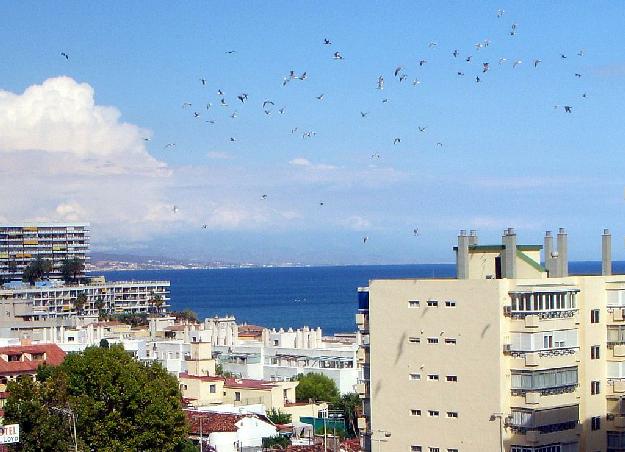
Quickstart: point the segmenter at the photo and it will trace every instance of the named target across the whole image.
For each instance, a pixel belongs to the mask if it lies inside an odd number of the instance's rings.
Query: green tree
[[[73,258],[71,259],[66,259],[62,262],[61,269],[61,273],[64,280],[68,283],[74,281],[78,280],[78,275],[82,274],[84,270],[84,264],[82,260],[78,258]]]
[[[198,318],[197,313],[189,309],[186,309],[182,311],[175,311],[171,312],[171,316],[172,315],[178,320],[184,320],[192,322],[197,322]]]
[[[84,309],[88,301],[88,299],[85,293],[84,292],[79,294],[73,302],[76,313],[80,315],[84,312]]]
[[[349,393],[341,396],[333,405],[334,409],[342,411],[346,423],[347,433],[350,437],[358,436],[359,433],[357,425],[357,421],[362,409],[362,401],[357,393]]]
[[[287,424],[291,423],[292,415],[281,411],[278,409],[273,408],[267,412],[267,418],[275,424]]]
[[[89,347],[82,353],[68,355],[61,365],[53,369],[52,375],[43,382],[34,382],[25,377],[9,384],[8,389],[10,394],[5,407],[5,423],[20,423],[21,443],[13,446],[14,450],[24,451],[47,450],[67,450],[72,444],[69,417],[60,415],[52,407],[70,409],[76,416],[78,443],[80,450],[96,450],[105,452],[138,450],[149,451],[178,451],[188,447],[186,418],[181,406],[181,396],[177,379],[169,374],[160,364],[144,364],[134,359],[120,345],[114,345],[109,348]]]
[[[37,281],[42,279],[48,275],[53,270],[52,265],[50,261],[38,258],[33,261],[24,269],[23,276],[23,281],[30,282],[28,283],[33,284]]]
[[[332,403],[339,399],[339,391],[333,380],[323,374],[317,373],[308,373],[307,375],[299,374],[293,379],[300,382],[296,388],[296,399],[299,401],[307,401],[311,399],[315,401],[324,401]]]
[[[262,439],[262,447],[268,449],[274,450],[275,449],[285,449],[289,446],[291,442],[287,436],[276,435],[271,437],[266,437]]]
[[[100,340],[99,347],[104,348],[110,348],[110,345],[107,339],[103,338]]]

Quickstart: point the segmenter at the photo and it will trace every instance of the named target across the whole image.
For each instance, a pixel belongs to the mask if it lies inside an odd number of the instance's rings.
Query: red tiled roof
[[[223,377],[215,376],[198,376],[190,375],[186,372],[179,374],[179,378],[182,379],[195,379],[205,381],[223,381],[224,379]]]
[[[45,354],[45,360],[19,361],[10,361],[0,358],[0,375],[19,374],[27,374],[34,373],[37,369],[39,365],[43,363],[54,366],[61,364],[65,357],[66,353],[55,344],[38,344],[36,345],[14,346],[0,347],[0,355],[20,355],[25,353],[32,354]]]
[[[186,414],[189,421],[190,429],[191,434],[199,435],[200,431],[200,418],[201,420],[201,428],[203,436],[215,432],[236,432],[237,428],[235,424],[244,417],[243,415],[227,413],[204,412],[192,411],[186,410]]]
[[[224,386],[228,388],[261,389],[269,389],[277,386],[273,382],[261,380],[241,379],[230,378],[226,378]]]
[[[264,329],[265,328],[260,326],[254,325],[239,325],[238,328],[238,334],[239,336],[252,337],[261,336]]]
[[[353,439],[348,439],[340,443],[341,450],[343,450],[347,452],[359,452],[362,450],[360,445],[360,441],[359,438],[351,438]]]

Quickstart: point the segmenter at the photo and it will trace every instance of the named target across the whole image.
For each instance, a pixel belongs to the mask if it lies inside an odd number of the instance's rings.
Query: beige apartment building
[[[602,239],[602,274],[593,276],[569,276],[568,271],[567,233],[562,229],[558,232],[556,252],[551,233],[547,232],[544,242],[544,267],[540,259],[541,245],[518,245],[514,230],[506,229],[501,245],[479,246],[475,231],[459,233],[456,251],[458,277],[454,279],[371,280],[368,288],[359,289],[359,311],[356,317],[363,344],[358,356],[364,367],[364,380],[356,387],[363,400],[364,417],[359,420],[365,450],[421,452],[618,452],[625,451],[625,275],[611,275],[610,234],[605,229]]]

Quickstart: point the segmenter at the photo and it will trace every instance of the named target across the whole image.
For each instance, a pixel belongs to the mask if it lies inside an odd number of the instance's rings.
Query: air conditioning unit
[[[503,344],[503,352],[506,353],[510,353],[511,351],[511,344],[507,343],[505,344]]]
[[[504,306],[503,309],[504,315],[510,315],[511,313],[511,306]]]

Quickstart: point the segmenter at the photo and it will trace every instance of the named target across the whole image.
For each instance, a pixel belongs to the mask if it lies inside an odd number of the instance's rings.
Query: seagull
[[[535,59],[533,63],[533,64],[535,68],[539,65],[538,64],[542,62],[543,61],[539,59]]]
[[[274,102],[270,100],[265,100],[262,105],[262,107],[264,110],[267,104],[272,104],[270,105],[275,106]]]
[[[207,111],[208,110],[212,107],[212,103],[210,102],[208,102],[206,106]]]
[[[315,97],[319,100],[323,100],[324,96],[323,92],[322,94],[321,94],[318,96]]]
[[[380,102],[384,103],[388,103],[389,101],[389,99],[387,98],[385,98]]]
[[[488,71],[489,69],[489,63],[487,62],[485,63],[483,63],[483,70],[482,72],[484,73]]]
[[[262,200],[266,200],[268,196],[267,194],[263,194],[261,197]]]
[[[213,120],[207,120],[205,121],[206,123],[215,124],[215,121]]]
[[[479,83],[481,80],[479,76],[476,76],[476,83]]]
[[[400,83],[404,81],[402,80],[405,80],[407,76],[405,74],[401,74],[399,78],[399,81]]]
[[[337,51],[337,52],[334,53],[333,58],[333,59],[338,60],[342,60],[344,58],[341,54],[341,53]]]
[[[193,113],[193,114],[195,118],[198,118],[200,115],[200,113],[196,112]]]
[[[579,78],[580,78],[583,76],[579,73],[575,73],[575,76]]]
[[[366,117],[368,114],[368,112],[360,112],[362,118],[366,118]]]
[[[420,60],[419,62],[419,66],[422,67],[426,62],[427,64],[427,60]]]
[[[459,76],[463,76],[466,75],[462,72],[458,71],[457,74]]]
[[[199,79],[203,86],[207,85],[206,84],[206,80],[207,79],[201,78]]]
[[[286,86],[287,84],[290,80],[288,77],[284,77],[283,79],[282,86]]]
[[[586,92],[585,94],[584,92],[581,97],[584,98],[588,97],[587,96]]]
[[[178,212],[179,210],[179,209],[175,204],[172,208],[172,211],[174,214]]]
[[[363,239],[363,244],[367,244],[366,243],[368,239],[368,236],[364,236]]]
[[[484,44],[480,42],[473,45],[475,46],[477,51],[481,50],[480,49],[480,48],[484,47]]]
[[[298,79],[303,81],[304,80],[307,78],[307,72],[303,72],[301,76],[297,77]]]
[[[245,103],[245,100],[246,102],[248,96],[247,95],[246,93],[242,93],[242,94],[237,96],[237,98],[242,102],[240,103]]]
[[[507,60],[508,59],[503,57],[499,59],[499,64],[502,64],[506,62]]]
[[[270,115],[271,113],[271,111],[269,110],[264,110],[264,112],[266,115]]]
[[[298,127],[294,127],[296,128],[291,129],[291,134],[294,134],[298,129]]]
[[[325,38],[324,39],[324,40],[323,44],[326,45],[331,45],[332,43],[329,39]]]
[[[165,145],[164,148],[164,149],[171,148],[175,147],[177,145],[174,143],[169,143]]]
[[[427,128],[426,126],[418,126],[419,133],[420,132],[425,132]]]
[[[207,224],[203,224],[202,227],[202,229],[207,229]]]
[[[377,84],[377,89],[382,90],[384,87],[384,80],[383,76],[379,76]]]
[[[142,139],[145,139],[143,140],[147,142],[151,141],[151,138],[150,137],[146,137]]]
[[[399,138],[394,138],[393,143],[395,145],[400,143],[401,141],[401,139]]]
[[[565,112],[568,113],[572,113],[572,107],[570,106],[564,106]]]
[[[221,106],[223,106],[227,107],[228,105],[225,100],[225,99],[222,98],[220,102],[221,104]]]
[[[582,49],[577,53],[578,57],[579,55],[580,57],[584,55],[584,50]]]
[[[421,83],[421,81],[417,79],[414,79],[412,83],[413,86],[417,86],[416,85]]]
[[[182,108],[187,108],[193,105],[189,102],[185,102],[182,104]]]
[[[416,229],[413,229],[413,233],[415,237],[418,236],[419,236],[419,232],[418,228],[414,228]]]
[[[491,41],[489,39],[485,39],[483,42],[483,47],[488,47],[490,45]]]
[[[496,13],[497,17],[500,18],[505,14],[505,11],[502,9],[498,9]]]
[[[233,119],[235,119],[238,115],[237,111],[235,111],[229,116]]]
[[[452,53],[452,55],[456,58],[458,56],[459,52],[456,48]]]
[[[401,72],[403,68],[402,66],[398,66],[395,70],[394,72],[394,76],[397,77],[400,72],[400,70]]]
[[[380,159],[380,154],[372,154],[370,158],[372,159],[375,158]]]
[[[516,66],[522,63],[522,60],[516,60],[513,64],[513,68],[516,68]]]
[[[224,97],[224,93],[223,90],[219,89],[218,90],[217,92],[218,96]]]
[[[227,54],[232,54],[236,53],[236,50],[230,50],[225,52]]]
[[[236,139],[232,137],[230,137],[229,140],[231,142],[236,142]]]
[[[322,200],[319,204],[320,206],[324,206],[324,202]]]
[[[278,109],[278,110],[280,114],[284,114],[284,113],[286,110],[285,106]]]
[[[437,46],[437,42],[432,41],[428,43],[428,47],[430,48],[435,47]]]
[[[472,57],[473,56],[467,56],[465,60],[466,62],[470,62]]]
[[[560,55],[561,59],[567,59],[567,56],[564,54],[562,54]]]
[[[60,55],[64,57],[65,57],[66,60],[69,60],[69,55],[65,52],[61,52]]]
[[[440,146],[441,148],[443,147],[443,143],[442,142],[438,142],[437,141],[436,146]]]

